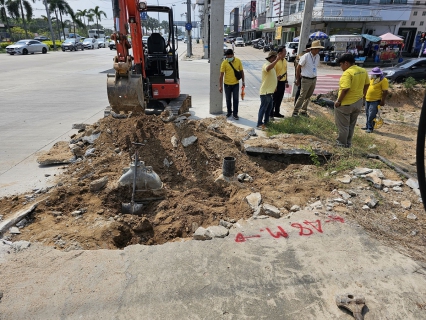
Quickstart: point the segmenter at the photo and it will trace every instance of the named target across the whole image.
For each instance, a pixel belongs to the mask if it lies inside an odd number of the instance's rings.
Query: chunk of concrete
[[[350,183],[352,179],[351,180],[351,176],[347,175],[345,175],[342,177],[336,178],[336,180],[341,182],[345,184],[349,184]]]
[[[365,175],[370,173],[373,172],[373,169],[357,167],[358,168],[356,168],[351,172],[355,175]]]
[[[91,192],[95,192],[99,191],[105,187],[108,182],[108,178],[109,177],[105,176],[101,178],[93,181],[90,184],[90,190]]]
[[[280,210],[276,207],[272,205],[268,204],[263,204],[263,209],[265,214],[272,217],[276,218],[280,218],[281,214]]]
[[[213,237],[212,232],[209,230],[202,227],[199,227],[195,232],[193,235],[193,239],[196,240],[211,240]]]
[[[222,226],[211,226],[206,229],[208,231],[210,231],[212,237],[217,238],[224,238],[229,234],[229,230],[226,227]]]
[[[194,143],[199,139],[195,136],[191,136],[183,139],[182,140],[182,144],[185,148],[186,147],[193,144]]]

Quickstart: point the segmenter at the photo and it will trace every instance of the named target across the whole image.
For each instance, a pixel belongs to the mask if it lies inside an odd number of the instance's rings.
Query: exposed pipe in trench
[[[379,155],[373,154],[368,154],[367,157],[368,158],[378,159],[387,165],[394,170],[408,179],[413,178],[411,179],[415,179],[416,178],[407,173],[399,167],[397,166],[387,159]]]

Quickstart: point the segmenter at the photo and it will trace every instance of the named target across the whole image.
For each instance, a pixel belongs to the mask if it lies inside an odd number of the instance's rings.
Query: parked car
[[[78,41],[81,41],[85,39],[86,38],[82,37],[78,34],[73,33],[69,33],[68,37],[66,38],[74,38]]]
[[[245,45],[245,43],[243,38],[242,37],[238,37],[236,38],[234,43],[237,48],[239,46],[244,47]]]
[[[83,41],[84,48],[87,49],[99,49],[99,45],[97,39],[93,38],[85,38]]]
[[[50,39],[48,37],[44,36],[38,36],[33,39],[41,42],[42,41],[49,41]]]
[[[99,48],[106,48],[106,45],[105,38],[99,38],[97,39]]]
[[[286,52],[286,60],[289,62],[294,61],[297,56],[298,47],[299,43],[297,42],[288,42],[285,44]]]
[[[407,78],[411,77],[418,81],[421,80],[426,80],[426,58],[418,58],[416,59],[408,59],[398,64],[393,67],[382,68],[383,73],[388,80],[392,82],[404,82]]]
[[[147,43],[149,36],[143,36],[142,39],[144,47],[145,46],[147,46]]]
[[[24,39],[26,40],[21,40],[13,44],[6,47],[6,52],[11,55],[17,54],[21,54],[26,55],[29,53],[33,54],[37,52],[40,52],[44,54],[48,52],[48,46],[45,44],[39,41],[31,39]]]
[[[183,42],[184,40],[184,43],[187,43],[187,37],[185,35]]]
[[[84,48],[83,43],[82,43],[78,41],[74,38],[75,39],[65,39],[65,40],[61,45],[62,52],[67,50],[72,51],[77,51],[78,49],[83,50],[84,50]]]
[[[114,40],[112,40],[109,42],[109,46],[110,50],[116,49],[116,44]]]
[[[263,49],[263,47],[265,43],[263,39],[259,38],[252,41],[253,48],[262,49]]]
[[[227,43],[232,43],[235,39],[235,37],[227,37],[226,40]]]
[[[179,41],[183,41],[184,40],[184,36],[181,35],[177,37],[178,42]]]

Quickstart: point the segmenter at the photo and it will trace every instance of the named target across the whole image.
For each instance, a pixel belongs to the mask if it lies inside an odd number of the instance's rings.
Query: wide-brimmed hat
[[[268,59],[267,60],[271,57],[273,56],[277,56],[278,55],[276,51],[271,51],[267,54],[269,55],[264,59]]]
[[[371,75],[382,75],[382,73],[383,73],[379,67],[376,67],[372,69],[369,73]]]
[[[322,47],[321,44],[320,40],[315,40],[314,42],[313,40],[311,47],[309,48],[314,49],[324,49],[323,45]]]

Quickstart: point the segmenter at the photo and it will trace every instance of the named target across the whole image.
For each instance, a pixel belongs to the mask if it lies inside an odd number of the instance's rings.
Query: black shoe
[[[367,127],[363,127],[363,128],[360,129],[362,130],[367,130]]]
[[[280,118],[284,118],[284,115],[283,115],[279,113],[278,114],[274,114],[275,117]]]
[[[238,120],[239,120],[239,118],[236,114],[235,116],[234,114],[233,119]]]
[[[293,112],[292,117],[299,117],[299,114],[298,113],[294,113]]]
[[[309,118],[309,115],[306,113],[300,113],[300,117],[301,116]]]
[[[232,113],[227,113],[226,115],[227,119],[229,117],[231,117]]]

